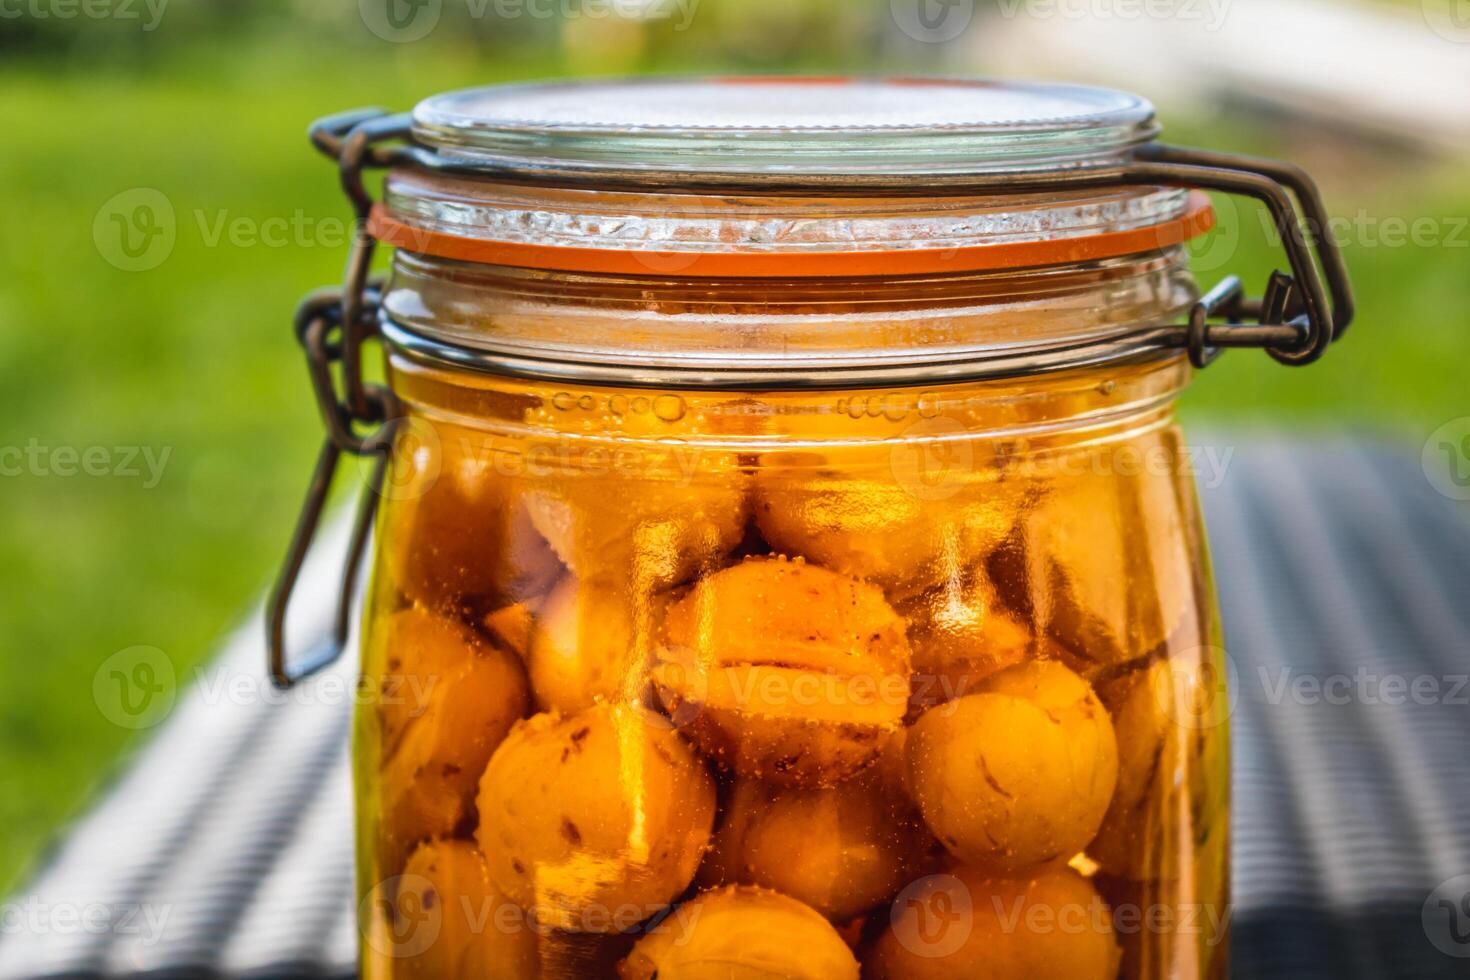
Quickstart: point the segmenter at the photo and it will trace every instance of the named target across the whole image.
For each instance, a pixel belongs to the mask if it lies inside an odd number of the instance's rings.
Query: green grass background
[[[347,213],[329,166],[306,147],[303,128],[314,116],[363,103],[403,107],[434,91],[494,80],[568,73],[588,67],[547,54],[487,56],[476,44],[320,47],[277,36],[174,47],[155,58],[46,60],[7,56],[0,63],[0,324],[0,446],[148,446],[171,451],[163,481],[151,490],[134,478],[0,477],[5,530],[0,545],[0,892],[13,887],[44,853],[43,844],[86,800],[129,744],[129,733],[107,722],[92,700],[92,681],[99,664],[116,651],[141,644],[164,650],[183,674],[237,623],[267,583],[282,552],[320,435],[288,316],[302,291],[339,278],[344,252],[336,243],[281,247],[208,245],[198,221],[303,216],[340,222]],[[1213,423],[1355,427],[1401,439],[1414,450],[1439,423],[1470,412],[1464,391],[1470,285],[1470,231],[1457,248],[1349,247],[1361,308],[1356,334],[1311,370],[1289,370],[1249,351],[1231,354],[1204,375],[1186,397],[1186,415]],[[1329,199],[1342,213],[1449,219],[1470,213],[1470,194],[1456,184],[1456,167],[1373,152],[1367,165],[1329,172]],[[148,272],[121,272],[103,260],[92,240],[93,216],[112,195],[135,186],[162,190],[178,215],[178,241],[168,261]],[[1295,141],[1245,120],[1178,120],[1171,136],[1227,147],[1291,153]],[[1258,288],[1271,264],[1256,217],[1246,210],[1242,240],[1229,262]],[[874,68],[863,55],[780,53],[780,67]],[[751,65],[665,51],[647,55],[635,67],[710,69]]]

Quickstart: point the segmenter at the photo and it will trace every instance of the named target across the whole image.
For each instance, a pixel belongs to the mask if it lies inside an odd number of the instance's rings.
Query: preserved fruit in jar
[[[456,784],[456,818],[430,826],[419,813],[388,808],[394,758],[361,779],[377,840],[400,841],[398,869],[374,855],[369,873],[424,876],[421,855],[453,855],[478,874],[442,887],[477,888],[514,928],[452,933],[412,962],[523,961],[532,976],[829,976],[924,977],[1013,976],[1220,976],[1224,953],[1189,933],[1141,934],[1133,926],[1153,908],[1225,907],[1227,867],[1224,720],[1199,711],[1208,698],[1215,626],[1183,453],[1154,390],[1186,377],[1178,362],[1057,374],[1034,386],[1060,411],[1121,406],[1102,432],[1048,424],[1033,444],[997,453],[989,415],[1009,412],[1014,383],[934,391],[943,412],[964,426],[974,462],[960,492],[1007,481],[1014,520],[1004,540],[954,539],[948,578],[912,591],[909,579],[880,583],[773,546],[761,533],[756,509],[733,500],[742,528],[682,581],[637,575],[637,555],[610,556],[608,574],[585,580],[566,567],[541,595],[448,622],[394,587],[386,557],[368,626],[392,669],[460,677],[488,651],[508,666],[500,691],[520,692],[469,794]],[[1118,655],[1115,634],[1058,631],[1040,612],[1057,599],[1055,560],[1034,563],[1046,574],[1010,575],[1023,527],[1096,482],[1094,459],[1166,447],[1159,491],[1130,476],[1097,524],[1190,577],[1171,593],[1170,631],[1140,655]],[[889,420],[852,419],[828,446],[768,444],[716,419],[760,403],[768,430],[797,433],[828,395],[685,396],[693,411],[658,433],[602,430],[597,437],[627,456],[687,439],[687,481],[724,482],[731,457],[756,486],[763,468],[810,467],[903,488],[903,477],[875,469],[871,446],[905,430]],[[396,380],[405,402],[439,414],[459,408],[464,394],[453,376],[404,363]],[[519,430],[520,417],[476,422],[503,453],[524,454],[556,432]],[[401,753],[425,718],[386,713],[381,727]],[[604,478],[606,496],[637,494],[653,470]],[[384,956],[378,976],[418,976]],[[499,381],[534,402],[536,383]],[[568,459],[598,458],[581,443]],[[936,938],[949,927],[967,938]]]
[[[1128,93],[1060,85],[953,80],[711,78],[501,86],[431,97],[406,122],[351,114],[313,128],[365,222],[339,300],[310,299],[299,321],[329,440],[270,618],[273,677],[294,682],[284,642],[284,609],[340,454],[378,455],[354,550],[379,500],[354,749],[365,980],[520,978],[1018,978],[1222,980],[1228,973],[1230,693],[1200,517],[1174,403],[1192,375],[1227,346],[1262,346],[1286,364],[1314,360],[1352,317],[1351,295],[1334,243],[1303,230],[1297,206],[1322,228],[1321,203],[1303,175],[1272,164],[1162,146],[1151,106]],[[1233,278],[1201,297],[1182,245],[1213,226],[1207,189],[1234,192],[1263,182],[1293,268],[1255,300]],[[386,386],[363,380],[360,345],[375,335],[386,347]],[[376,242],[398,247],[383,286],[365,278]],[[363,183],[364,166],[389,169],[378,202]]]

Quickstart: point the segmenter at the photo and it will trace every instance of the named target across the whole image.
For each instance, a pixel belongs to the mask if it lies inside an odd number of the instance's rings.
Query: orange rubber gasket
[[[556,271],[622,275],[672,275],[712,278],[831,278],[897,276],[1010,269],[1077,263],[1141,253],[1182,244],[1215,228],[1215,215],[1207,194],[1194,190],[1183,213],[1170,220],[1142,228],[1072,238],[986,244],[943,249],[853,250],[793,253],[728,250],[715,252],[632,250],[543,245],[472,238],[417,227],[392,216],[381,202],[373,207],[368,224],[369,233],[383,244],[421,254],[476,263]]]

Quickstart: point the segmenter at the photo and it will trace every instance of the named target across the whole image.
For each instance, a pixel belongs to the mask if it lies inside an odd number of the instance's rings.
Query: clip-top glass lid
[[[1065,169],[1112,164],[1158,133],[1152,105],[1138,96],[1108,89],[1048,83],[902,78],[723,78],[715,77],[502,85],[437,95],[420,103],[413,114],[415,139],[470,164],[481,162],[493,168],[546,170],[794,175],[933,174]]]

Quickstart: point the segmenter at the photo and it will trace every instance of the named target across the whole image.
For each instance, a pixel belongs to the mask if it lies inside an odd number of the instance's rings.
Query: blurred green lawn
[[[210,244],[210,231],[221,218],[343,220],[346,212],[330,168],[305,146],[304,127],[313,116],[365,103],[404,107],[433,90],[559,71],[552,61],[481,60],[470,50],[408,45],[386,60],[276,47],[258,51],[202,50],[132,74],[1,64],[0,222],[0,446],[144,446],[170,453],[162,480],[151,489],[134,477],[0,477],[6,532],[0,539],[0,858],[0,891],[12,885],[37,858],[37,849],[99,784],[130,735],[104,718],[91,696],[94,673],[111,653],[140,644],[163,649],[184,676],[241,617],[269,580],[283,548],[320,434],[287,318],[301,292],[339,277],[344,252],[333,234],[289,246]],[[1201,378],[1186,405],[1194,418],[1298,425],[1348,423],[1395,432],[1414,445],[1439,423],[1466,412],[1463,391],[1470,284],[1462,249],[1358,248],[1349,251],[1362,302],[1358,332],[1317,368],[1293,372],[1252,353],[1233,353]],[[137,186],[160,190],[179,219],[177,245],[161,267],[124,273],[106,262],[93,242],[93,217],[108,198]],[[1380,181],[1353,198],[1335,190],[1330,200],[1346,213],[1449,216],[1467,214],[1469,200],[1445,179],[1419,174],[1405,181]],[[1268,268],[1259,234],[1248,234],[1230,267],[1250,271],[1257,289]],[[1212,127],[1183,127],[1174,135],[1229,146],[1241,139]]]

